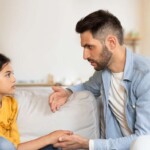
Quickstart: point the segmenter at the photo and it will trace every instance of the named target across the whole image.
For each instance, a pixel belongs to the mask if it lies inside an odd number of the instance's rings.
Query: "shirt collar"
[[[131,81],[133,70],[133,52],[128,49],[126,49],[126,60],[125,64],[124,75],[123,79],[126,80],[127,80]]]

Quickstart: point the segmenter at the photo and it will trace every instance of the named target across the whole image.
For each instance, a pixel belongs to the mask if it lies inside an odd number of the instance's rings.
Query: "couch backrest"
[[[34,139],[46,134],[47,134],[55,130],[64,129],[70,130],[85,137],[92,139],[99,138],[99,117],[98,108],[96,100],[92,94],[90,92],[86,91],[79,92],[72,94],[72,95],[69,99],[69,100],[65,105],[60,108],[60,110],[54,113],[50,110],[48,99],[49,95],[52,91],[51,88],[41,87],[43,88],[37,87],[31,87],[33,88],[27,87],[29,88],[17,88],[15,95],[16,98],[18,102],[19,110],[17,121],[20,134],[21,138],[21,142],[22,142]]]

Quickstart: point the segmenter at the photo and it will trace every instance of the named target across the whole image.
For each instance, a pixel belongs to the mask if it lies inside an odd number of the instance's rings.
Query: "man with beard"
[[[60,87],[53,87],[54,92],[50,96],[50,106],[52,111],[54,112],[59,109],[62,105],[66,103],[69,96],[74,92],[84,90],[88,90],[93,93],[96,97],[100,97],[103,107],[103,114],[101,120],[101,139],[87,139],[82,137],[78,135],[64,136],[59,138],[59,142],[53,146],[60,147],[66,149],[76,149],[105,150],[129,150],[131,144],[137,137],[141,135],[150,134],[150,127],[149,123],[150,119],[150,82],[148,82],[150,78],[150,70],[149,65],[150,61],[144,57],[134,54],[123,45],[123,29],[121,24],[117,17],[116,17],[108,11],[100,10],[97,11],[92,13],[87,16],[79,21],[76,26],[76,30],[80,35],[81,41],[81,45],[83,48],[83,58],[89,61],[96,71],[92,77],[86,82],[81,84],[64,89]]]

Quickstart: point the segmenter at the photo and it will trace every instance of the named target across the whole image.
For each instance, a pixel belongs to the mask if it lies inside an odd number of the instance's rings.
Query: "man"
[[[60,87],[54,87],[53,89],[54,91],[50,97],[50,106],[52,111],[54,112],[60,108],[63,104],[67,102],[67,98],[74,92],[84,90],[88,90],[92,92],[96,97],[100,96],[102,100],[103,108],[103,120],[101,117],[101,122],[103,125],[101,128],[101,139],[88,139],[81,137],[78,135],[64,136],[59,138],[59,142],[53,146],[60,147],[67,149],[76,149],[83,148],[81,149],[108,150],[129,150],[131,144],[134,139],[141,135],[150,134],[150,66],[149,68],[150,61],[144,57],[133,54],[133,52],[125,48],[123,44],[123,29],[121,24],[119,20],[112,14],[107,11],[101,10],[92,13],[87,16],[79,21],[76,26],[76,30],[80,35],[81,41],[81,45],[83,48],[83,58],[89,61],[96,71],[92,77],[86,82],[82,84],[70,87],[68,89],[64,89]]]

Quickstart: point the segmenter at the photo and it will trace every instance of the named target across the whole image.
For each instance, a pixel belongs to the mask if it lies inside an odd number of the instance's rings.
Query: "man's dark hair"
[[[0,72],[2,69],[4,64],[6,64],[10,62],[10,59],[4,55],[0,53]]]
[[[88,15],[84,18],[83,18],[77,23],[76,28],[76,32],[81,34],[82,33],[86,31],[90,31],[92,33],[93,37],[97,37],[98,39],[103,40],[105,39],[107,35],[111,34],[116,36],[121,46],[123,43],[123,39],[124,35],[122,26],[120,22],[117,17],[114,16],[114,15],[107,11],[103,10],[98,10]]]

